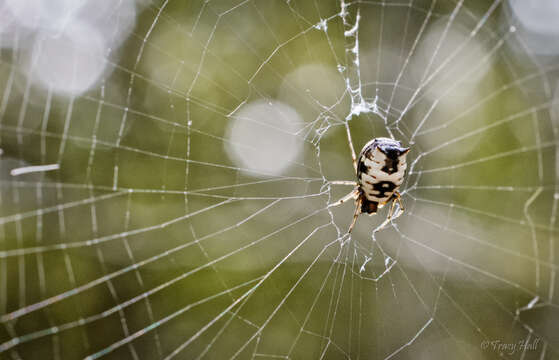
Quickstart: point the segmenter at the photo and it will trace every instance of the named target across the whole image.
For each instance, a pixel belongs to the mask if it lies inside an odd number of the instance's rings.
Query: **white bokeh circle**
[[[83,22],[76,21],[69,24],[58,36],[46,34],[38,38],[27,60],[28,72],[33,79],[45,88],[49,88],[57,92],[70,95],[80,94],[94,86],[105,70],[107,63],[105,58],[106,46],[104,39],[96,29]]]
[[[233,161],[247,172],[254,176],[278,175],[286,170],[296,159],[302,149],[302,140],[297,133],[302,123],[300,116],[293,108],[285,104],[278,102],[255,101],[244,105],[230,118],[231,122],[228,128],[227,140],[225,143],[226,151]]]

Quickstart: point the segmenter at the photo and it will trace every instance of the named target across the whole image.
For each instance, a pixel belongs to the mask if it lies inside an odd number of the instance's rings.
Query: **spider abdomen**
[[[401,143],[395,140],[387,138],[375,138],[365,145],[359,156],[358,161],[357,177],[360,190],[362,197],[362,207],[365,207],[366,213],[375,213],[378,207],[382,206],[388,202],[399,188],[403,182],[406,168],[406,155],[410,148],[403,148]]]

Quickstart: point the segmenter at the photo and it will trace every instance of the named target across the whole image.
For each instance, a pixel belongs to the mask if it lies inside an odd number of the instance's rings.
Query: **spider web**
[[[57,2],[57,12],[42,4],[34,12],[5,15],[1,36],[0,169],[0,357],[8,359],[396,359],[496,358],[549,359],[558,357],[556,285],[557,189],[556,145],[558,137],[555,85],[559,65],[549,53],[542,57],[533,48],[511,6],[500,1],[424,0],[396,1],[176,1],[109,2],[96,20],[105,37],[86,36],[81,51],[49,51],[68,44],[64,37],[92,30],[71,27],[88,3]],[[353,189],[333,182],[354,180],[350,138],[357,153],[371,137],[390,136],[410,146],[407,176],[401,191],[405,212],[385,226],[386,206],[374,218],[361,214],[351,235],[346,234],[354,209],[353,205],[328,206]],[[45,21],[45,13],[60,21]]]

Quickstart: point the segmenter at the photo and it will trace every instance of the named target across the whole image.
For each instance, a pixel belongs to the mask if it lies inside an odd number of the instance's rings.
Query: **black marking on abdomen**
[[[389,197],[387,196],[393,195],[392,194],[397,187],[397,185],[390,181],[380,181],[380,182],[373,184],[373,189],[379,192],[379,194],[375,194],[374,196],[380,198]]]
[[[390,175],[398,171],[399,159],[397,156],[395,158],[389,157],[387,156],[385,160],[385,165],[380,170]]]
[[[363,173],[368,174],[369,170],[369,168],[367,167],[362,159],[359,160],[358,169],[358,178],[361,173]]]

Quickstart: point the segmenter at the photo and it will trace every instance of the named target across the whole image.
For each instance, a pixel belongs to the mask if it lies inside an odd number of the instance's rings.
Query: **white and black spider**
[[[406,156],[410,149],[402,146],[401,142],[388,138],[379,137],[369,141],[363,148],[357,159],[350,139],[350,145],[352,152],[353,164],[357,178],[357,182],[339,181],[333,181],[332,184],[355,185],[354,190],[338,201],[330,205],[330,207],[337,206],[351,199],[355,200],[356,207],[353,219],[348,231],[350,234],[355,224],[358,216],[362,213],[372,215],[389,202],[393,201],[387,218],[387,222],[392,218],[396,202],[398,202],[401,212],[404,211],[398,190],[403,181],[407,165]]]

